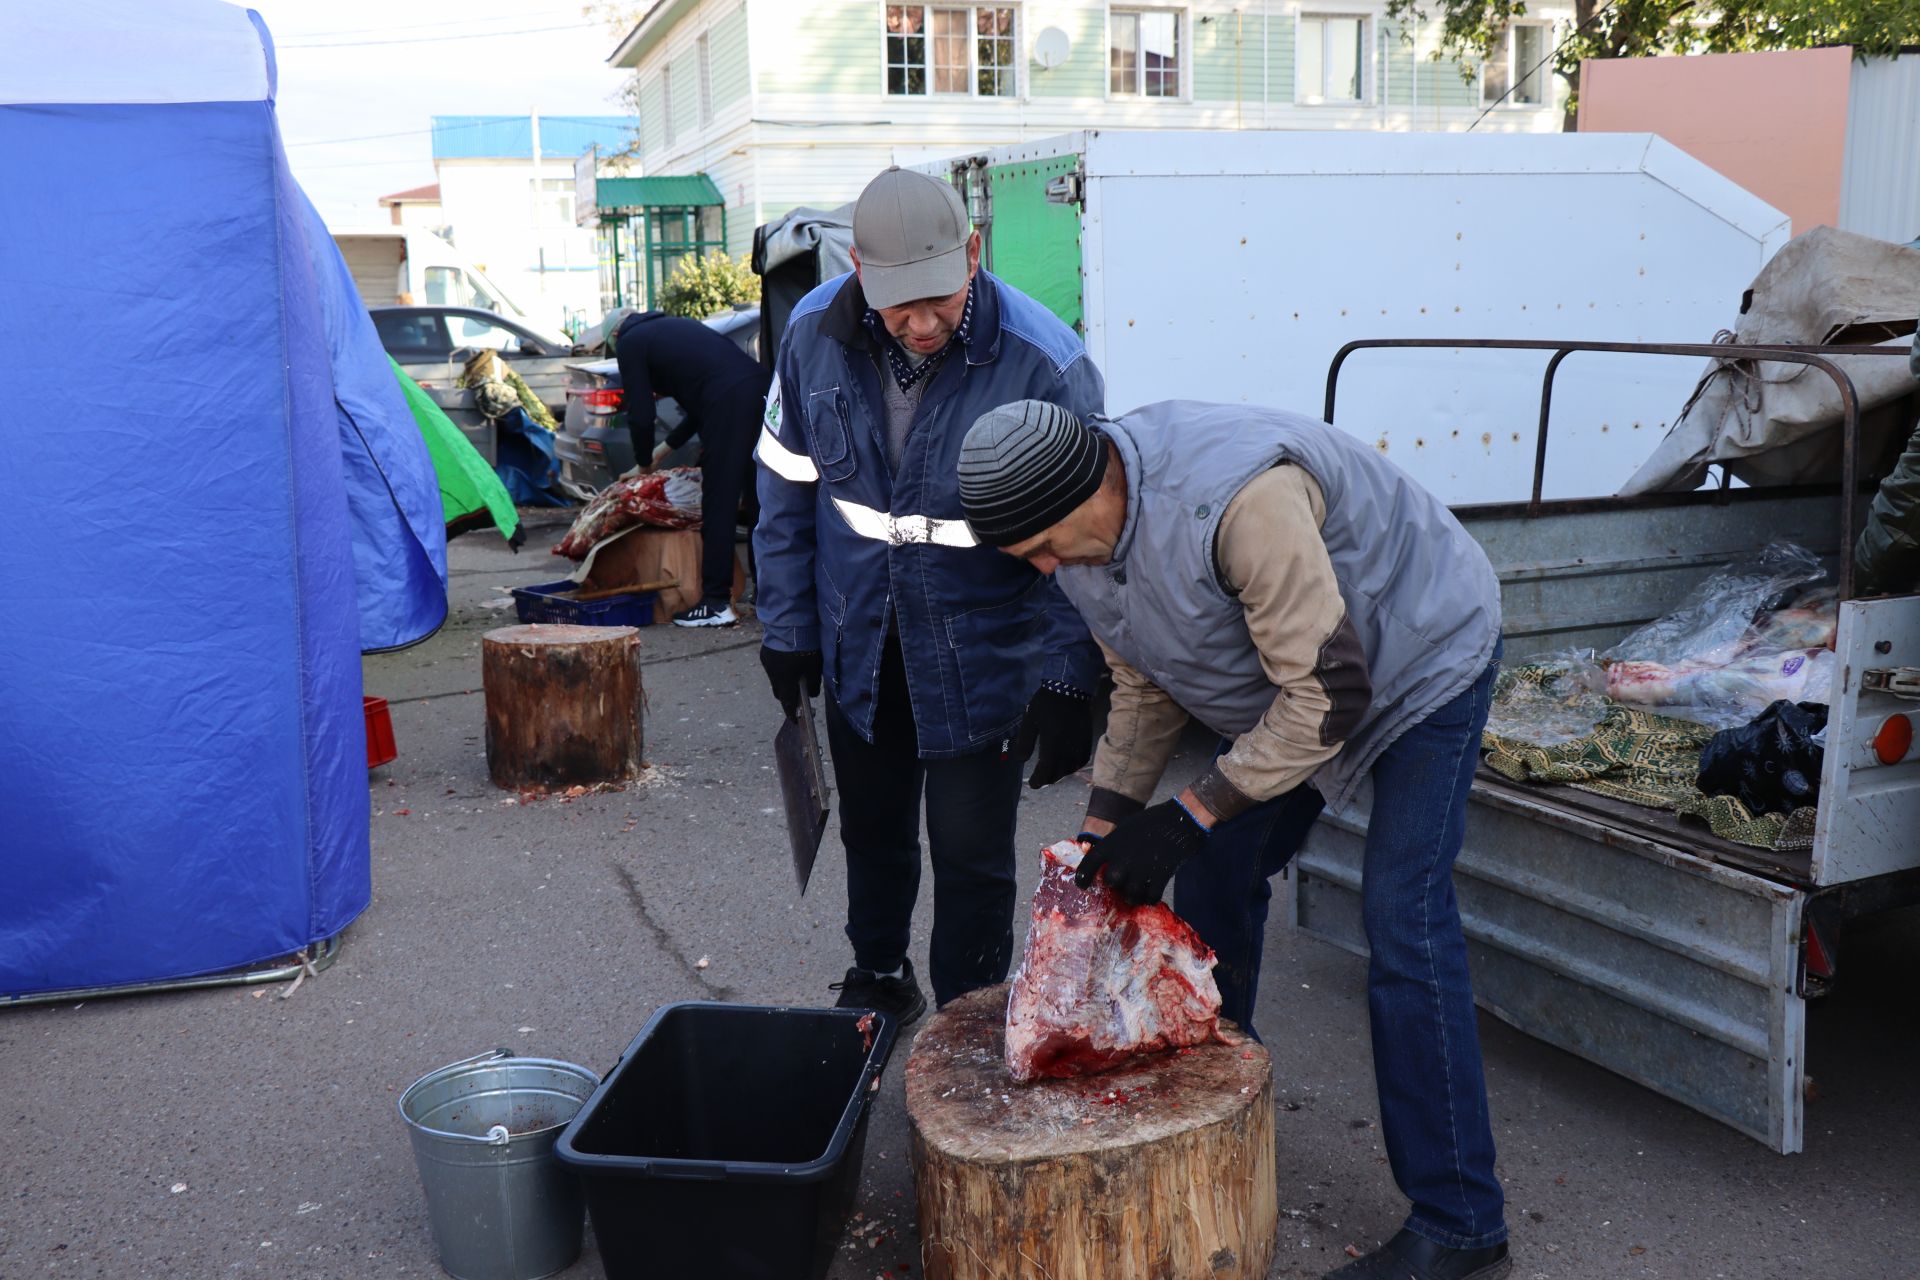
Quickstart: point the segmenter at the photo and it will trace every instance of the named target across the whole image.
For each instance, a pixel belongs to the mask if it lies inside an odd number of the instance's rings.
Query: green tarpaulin
[[[506,489],[494,471],[449,418],[389,356],[389,360],[428,447],[437,474],[445,521],[450,526],[485,509],[503,536],[512,541],[518,527],[518,514]]]

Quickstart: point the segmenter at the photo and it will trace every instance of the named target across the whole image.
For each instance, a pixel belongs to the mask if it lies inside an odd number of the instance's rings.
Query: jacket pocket
[[[946,637],[954,658],[969,734],[975,738],[1015,728],[1037,683],[1041,657],[1038,644],[1043,598],[1041,592],[1050,579],[1041,576],[1012,599],[945,617]]]
[[[822,479],[829,482],[842,481],[851,477],[855,469],[852,451],[852,435],[849,404],[839,386],[810,393],[804,426],[811,452]]]

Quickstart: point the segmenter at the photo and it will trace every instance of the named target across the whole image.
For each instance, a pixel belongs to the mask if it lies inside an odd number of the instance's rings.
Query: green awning
[[[724,205],[724,199],[716,184],[704,173],[683,176],[663,175],[634,178],[597,178],[595,185],[595,203],[602,214],[639,211],[654,208],[680,208]]]

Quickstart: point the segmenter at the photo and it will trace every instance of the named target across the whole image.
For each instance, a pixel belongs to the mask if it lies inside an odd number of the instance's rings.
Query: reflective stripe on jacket
[[[950,352],[928,382],[895,473],[887,465],[880,354],[862,321],[867,305],[854,275],[844,275],[819,286],[796,306],[785,330],[758,448],[761,513],[755,536],[758,611],[769,647],[790,651],[821,649],[827,687],[857,731],[871,739],[876,684],[890,617],[896,619],[922,757],[957,756],[1012,737],[1029,699],[1044,679],[1091,691],[1102,663],[1085,627],[1056,585],[1020,560],[977,543],[964,519],[957,488],[957,458],[965,431],[987,410],[1025,397],[1055,402],[1086,419],[1102,413],[1104,383],[1075,334],[1036,302],[983,271],[977,274],[970,342]]]

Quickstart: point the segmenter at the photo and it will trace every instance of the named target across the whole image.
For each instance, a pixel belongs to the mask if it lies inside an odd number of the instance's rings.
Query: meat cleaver
[[[827,822],[829,796],[811,702],[802,697],[796,715],[785,718],[774,739],[776,768],[783,797],[794,868],[800,892],[804,895]]]

